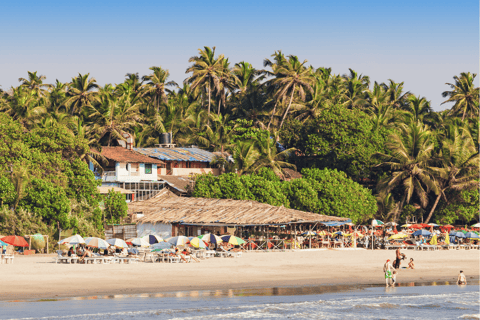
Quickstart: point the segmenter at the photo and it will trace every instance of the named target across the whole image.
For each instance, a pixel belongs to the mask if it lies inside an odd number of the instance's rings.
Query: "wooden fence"
[[[105,235],[106,239],[117,238],[125,240],[128,239],[137,237],[137,228],[136,224],[128,224],[126,225],[107,225],[105,228]]]

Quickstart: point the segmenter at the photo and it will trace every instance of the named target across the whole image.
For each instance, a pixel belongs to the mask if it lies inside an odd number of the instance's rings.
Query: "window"
[[[152,174],[152,164],[145,164],[145,174]]]

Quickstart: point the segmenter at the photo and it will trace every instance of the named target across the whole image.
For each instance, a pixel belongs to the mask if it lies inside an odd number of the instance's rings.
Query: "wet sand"
[[[246,253],[240,258],[213,258],[196,263],[180,264],[156,263],[90,265],[77,265],[55,264],[53,255],[16,256],[13,264],[0,266],[0,300],[32,299],[97,295],[153,293],[193,290],[207,290],[298,286],[341,285],[385,284],[382,269],[385,259],[394,259],[395,252],[383,250],[360,250],[328,250],[260,253]],[[430,252],[414,251],[402,251],[410,258],[414,258],[416,270],[400,270],[396,280],[401,283],[412,282],[456,281],[459,270],[463,270],[468,279],[478,279],[480,274],[480,250],[450,250]],[[407,266],[407,260],[403,260],[402,266]]]

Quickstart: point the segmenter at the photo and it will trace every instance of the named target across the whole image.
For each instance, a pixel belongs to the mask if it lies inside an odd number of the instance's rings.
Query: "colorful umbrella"
[[[315,236],[316,234],[317,233],[313,231],[310,231],[302,233],[302,235],[307,236]]]
[[[84,240],[87,247],[92,247],[102,249],[108,249],[109,246],[110,248],[110,244],[105,240],[100,238],[95,237],[91,237]]]
[[[127,244],[131,244],[136,246],[145,247],[149,247],[150,245],[150,243],[146,240],[148,239],[142,238],[133,238],[125,241]]]
[[[444,225],[443,228],[451,229],[455,227],[451,225]]]
[[[79,235],[78,234],[64,239],[59,242],[59,244],[68,244],[72,245],[81,244],[85,244],[85,240]]]
[[[469,232],[465,234],[465,237],[468,238],[473,238],[477,239],[480,238],[479,235],[475,234],[477,233],[471,232]]]
[[[437,245],[437,236],[438,235],[434,234],[431,239],[430,242],[431,245]]]
[[[189,240],[187,237],[183,236],[175,236],[177,237],[172,237],[166,240],[166,242],[168,242],[172,244],[174,246],[185,246],[188,242],[189,244]]]
[[[407,228],[408,228],[412,226],[412,224],[405,224],[400,227]]]
[[[449,234],[451,235],[449,236],[454,236],[460,238],[464,238],[466,237],[464,233],[460,232],[453,232]]]
[[[425,230],[421,229],[423,230],[418,230],[413,233],[413,236],[420,236],[418,235],[424,236],[428,236],[432,234],[429,231]]]
[[[393,222],[389,222],[384,225],[388,226],[397,226],[397,223]]]
[[[8,244],[3,242],[3,241],[0,240],[0,246],[7,246]]]
[[[480,223],[477,223],[471,226],[473,228],[480,228]]]
[[[20,236],[16,236],[14,235],[12,236],[7,236],[0,239],[2,241],[5,243],[15,246],[20,247],[27,247],[28,245],[28,244],[24,238]]]
[[[228,235],[226,235],[221,237],[222,240],[229,243],[229,244],[236,245],[240,245],[245,243],[246,242],[242,239],[234,236]]]
[[[210,234],[205,234],[198,237],[199,238],[205,242],[210,243],[216,243],[214,244],[221,243],[222,241],[222,240],[219,236],[209,233]]]
[[[417,229],[421,229],[424,227],[420,224],[413,224],[412,226],[411,224],[411,228]]]
[[[374,226],[380,226],[385,224],[381,221],[376,219],[373,219],[371,225]]]
[[[431,227],[431,226],[436,227],[440,226],[439,225],[434,223],[428,223],[430,224],[426,224]]]
[[[108,243],[113,246],[120,249],[127,248],[128,246],[128,244],[122,239],[117,238],[113,238],[108,240],[107,239],[107,244]]]
[[[407,236],[408,235],[401,233],[397,233],[399,234],[395,234],[389,237],[388,239],[397,239],[406,238]]]
[[[191,237],[190,240],[190,245],[196,248],[206,248],[207,246],[204,241],[196,237]]]
[[[164,241],[163,238],[162,238],[157,235],[147,235],[143,237],[149,244],[152,244],[159,243]]]

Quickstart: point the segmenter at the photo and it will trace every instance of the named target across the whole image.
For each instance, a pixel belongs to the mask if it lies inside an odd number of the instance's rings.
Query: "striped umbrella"
[[[81,244],[85,244],[85,240],[81,236],[77,234],[77,235],[72,236],[64,239],[59,242],[59,244],[68,244],[72,245]]]
[[[480,223],[477,223],[471,226],[473,228],[480,228]]]
[[[142,238],[132,238],[132,239],[125,240],[127,244],[131,244],[136,246],[145,247],[149,247],[150,245],[150,244],[146,239]]]
[[[205,242],[208,243],[215,243],[215,244],[223,242],[222,241],[222,240],[219,236],[209,233],[207,234],[205,234],[198,237],[199,238]]]
[[[143,237],[141,238],[143,238],[148,242],[151,244],[159,243],[164,241],[163,238],[162,238],[157,235],[147,235]]]
[[[190,245],[194,247],[195,248],[205,248],[207,247],[206,243],[202,240],[196,237],[191,237],[190,239],[189,237],[190,243]]]
[[[107,248],[111,245],[105,240],[100,238],[95,237],[91,237],[84,240],[87,246],[88,247],[92,247],[102,249],[109,249]]]
[[[153,250],[151,251],[155,252],[160,251],[165,249],[169,249],[172,248],[173,245],[171,243],[167,242],[161,242],[152,245]]]
[[[317,233],[313,231],[310,231],[302,233],[302,235],[309,236],[315,236],[316,234]]]
[[[7,236],[0,239],[2,241],[5,243],[15,246],[20,247],[27,247],[28,245],[28,244],[24,238],[20,236],[13,235],[11,236]]]
[[[373,219],[371,225],[374,226],[380,226],[385,224],[381,221],[376,219]]]
[[[128,246],[128,244],[122,239],[117,238],[113,238],[108,240],[107,239],[107,244],[108,243],[113,246],[120,249],[127,248]]]
[[[407,228],[408,228],[412,226],[412,224],[405,224],[400,227]]]
[[[177,237],[173,237],[166,239],[166,242],[170,243],[174,246],[185,246],[189,241],[189,239],[187,237],[183,236],[175,236]]]
[[[229,243],[229,244],[236,245],[240,245],[245,243],[246,242],[242,239],[234,236],[228,235],[226,235],[221,237],[222,240]]]

